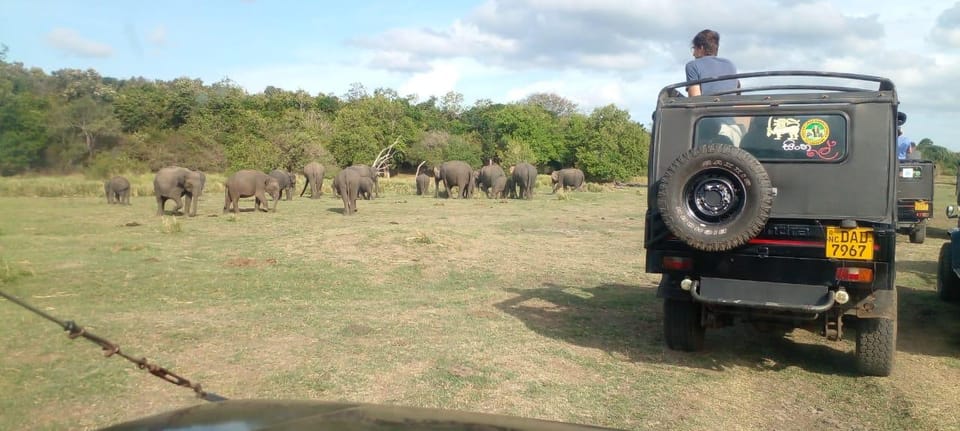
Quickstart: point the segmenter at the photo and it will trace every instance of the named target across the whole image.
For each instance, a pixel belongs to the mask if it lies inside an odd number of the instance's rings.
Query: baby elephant
[[[294,173],[282,170],[272,170],[269,175],[277,179],[281,192],[281,199],[283,195],[286,191],[286,200],[292,200],[296,185],[296,176]]]
[[[268,193],[275,201],[272,209],[275,213],[277,202],[280,197],[280,185],[276,178],[270,176],[263,172],[254,170],[240,170],[227,179],[225,186],[225,202],[223,210],[224,213],[232,210],[235,214],[239,212],[239,198],[255,196],[255,210],[260,209],[265,212],[270,210],[266,196]],[[264,208],[260,208],[261,202]]]
[[[130,183],[124,176],[115,176],[104,183],[104,190],[109,204],[119,204],[130,205],[129,196],[130,198]]]
[[[361,176],[358,183],[359,186],[358,197],[361,197],[365,200],[370,200],[375,195],[376,191],[376,186],[373,180],[369,177],[365,177]]]
[[[569,168],[555,171],[551,174],[551,178],[553,185],[553,194],[561,187],[565,189],[569,188],[573,188],[579,191],[583,191],[584,179],[584,174],[580,169],[574,168]]]
[[[428,193],[430,181],[430,177],[424,173],[420,173],[416,178],[416,195],[425,195]]]

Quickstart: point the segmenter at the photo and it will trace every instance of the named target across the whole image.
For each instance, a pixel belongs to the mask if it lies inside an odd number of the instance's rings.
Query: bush
[[[133,159],[125,154],[119,154],[112,152],[102,152],[97,155],[85,169],[84,173],[87,178],[92,179],[106,180],[116,175],[123,175],[135,172],[143,172],[148,170],[145,163]]]

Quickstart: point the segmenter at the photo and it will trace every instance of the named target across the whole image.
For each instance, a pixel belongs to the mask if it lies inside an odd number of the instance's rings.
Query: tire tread
[[[892,371],[896,347],[896,320],[880,318],[860,319],[856,342],[856,355],[858,367],[863,374],[875,376],[888,376]]]

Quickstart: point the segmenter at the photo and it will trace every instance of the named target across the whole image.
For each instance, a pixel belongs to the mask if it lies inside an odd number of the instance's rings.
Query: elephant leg
[[[176,213],[181,213],[182,215],[181,209],[182,211],[183,205],[182,196],[173,196],[169,198],[172,199],[176,204],[176,206],[173,211],[176,215]]]
[[[184,202],[185,208],[184,213],[189,216],[190,214],[191,207],[193,202],[193,199],[191,194],[187,194],[185,195],[184,196]]]
[[[196,216],[196,210],[198,198],[191,194],[187,194],[186,197],[186,201],[185,205],[186,209],[186,214],[190,217]]]
[[[353,208],[351,204],[349,196],[347,196],[347,193],[341,193],[341,198],[344,205],[344,215],[352,215],[353,213]]]
[[[225,191],[225,199],[222,213],[227,213],[230,209],[232,203],[228,187]]]
[[[165,198],[161,196],[157,195],[159,196],[156,196],[157,207],[158,205],[157,215],[160,216],[164,215],[164,208]]]
[[[269,202],[266,197],[263,191],[258,191],[256,194],[255,210],[260,209],[261,202],[264,208],[260,211],[267,212],[269,211]]]
[[[130,192],[129,190],[123,193],[123,203],[126,205],[130,205],[130,199],[129,201],[130,196]]]

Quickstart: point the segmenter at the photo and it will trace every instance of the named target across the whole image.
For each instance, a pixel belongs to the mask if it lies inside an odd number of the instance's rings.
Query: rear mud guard
[[[855,310],[857,318],[876,318],[897,319],[897,309],[898,303],[896,290],[876,290],[857,303]]]

